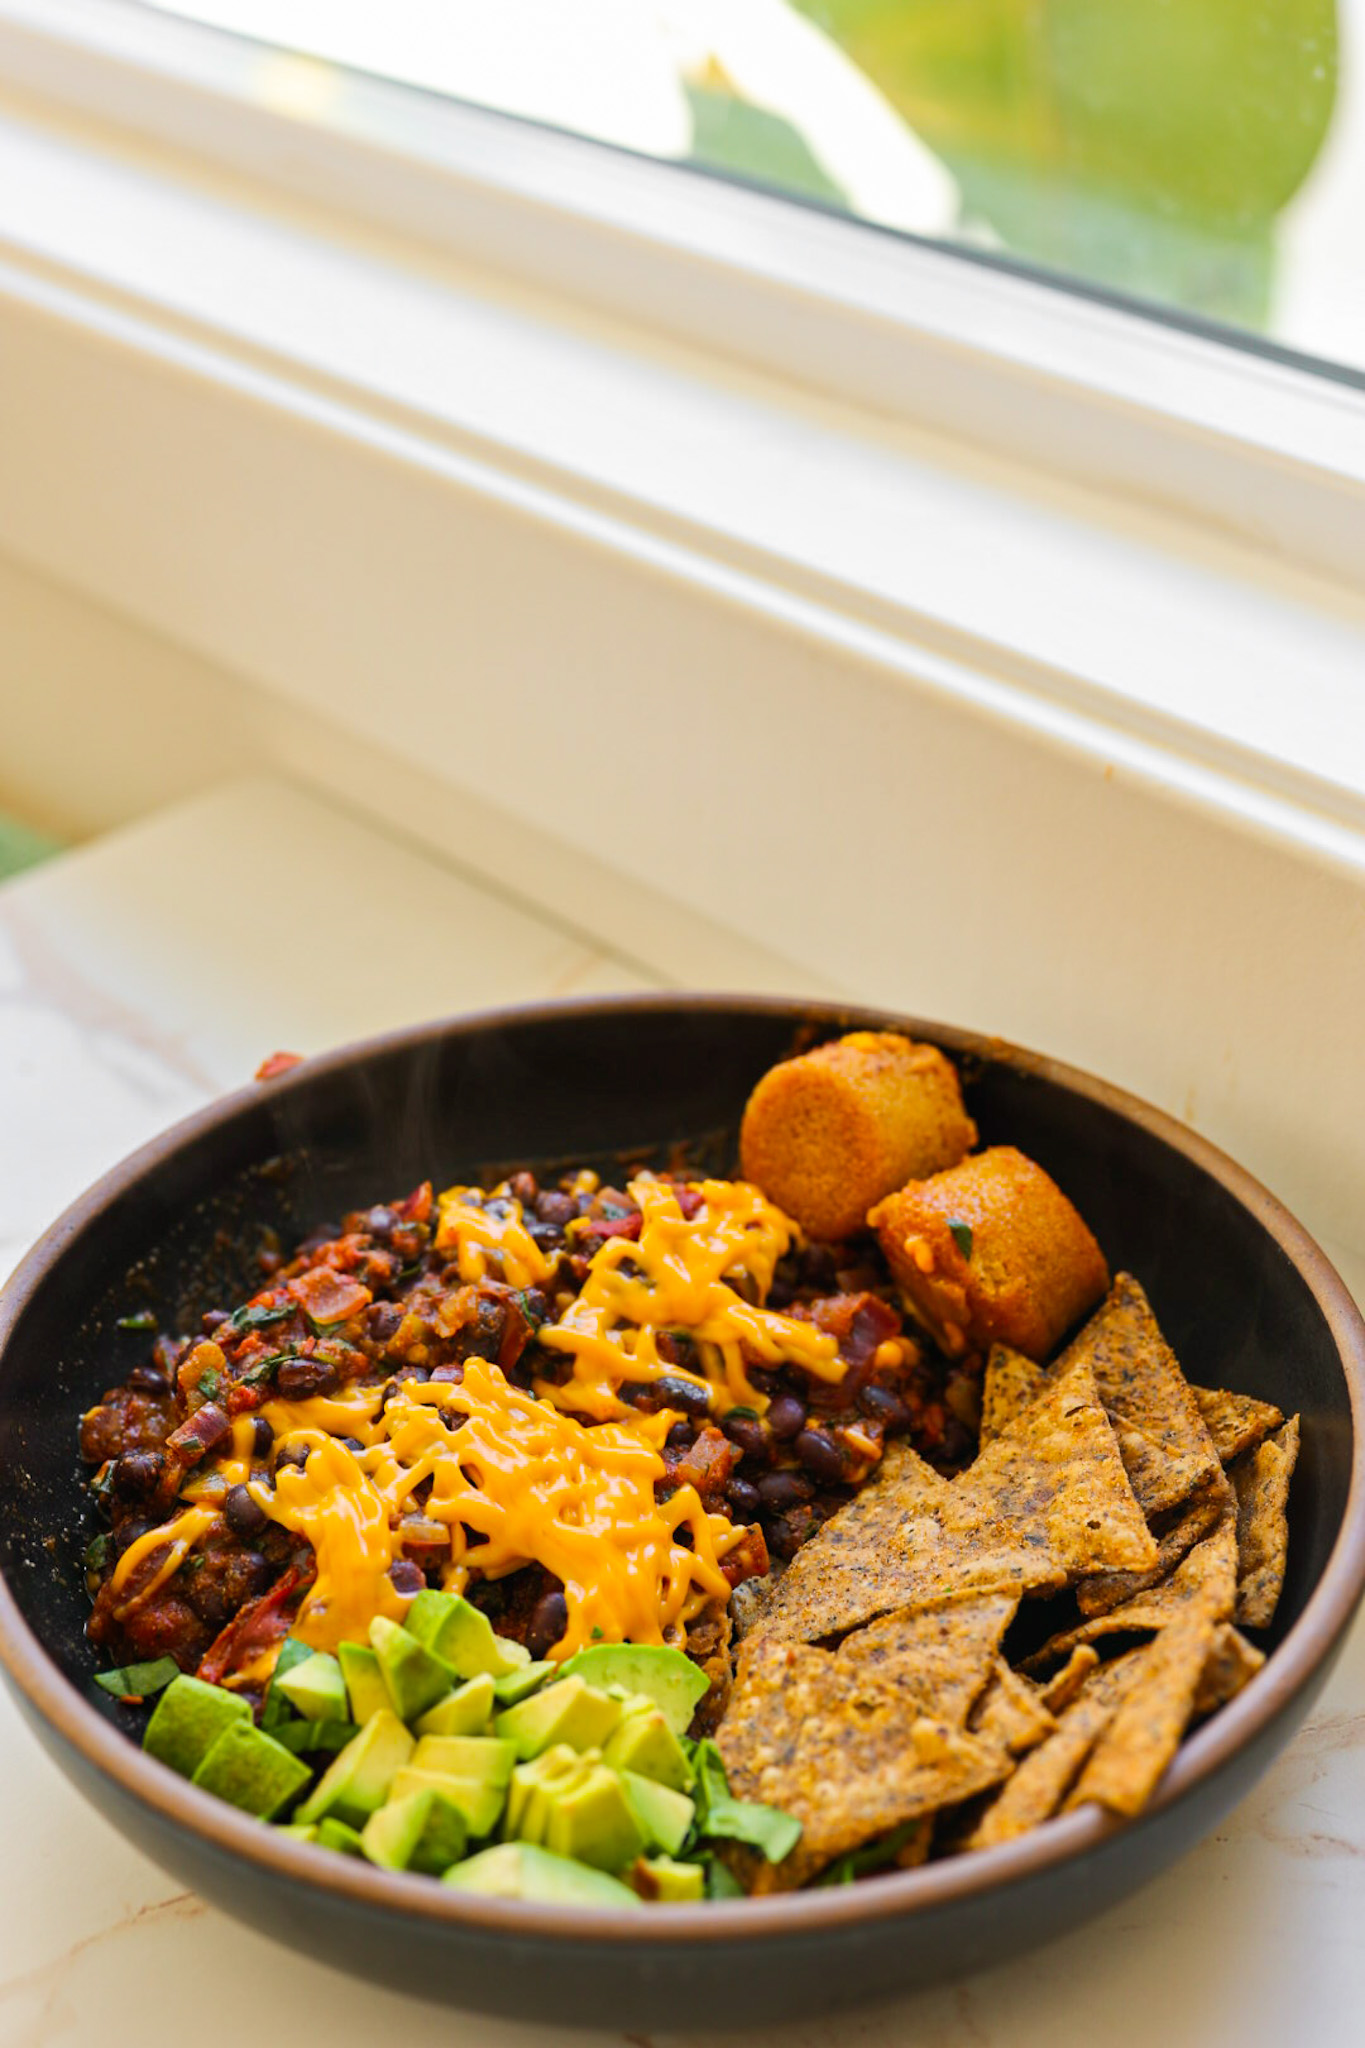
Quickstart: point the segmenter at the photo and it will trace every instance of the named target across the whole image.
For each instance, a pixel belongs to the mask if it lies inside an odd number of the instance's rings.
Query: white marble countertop
[[[277,782],[257,782],[199,800],[0,887],[0,1273],[91,1178],[169,1121],[245,1078],[276,1048],[310,1052],[394,1024],[489,1003],[644,986],[632,968],[494,892]],[[956,1986],[912,1995],[886,2009],[783,2029],[785,2048],[1069,2048],[1070,2043],[1285,2044],[1353,2048],[1365,2032],[1365,1626],[1358,1625],[1313,1719],[1231,1820],[1165,1876],[1081,1932]],[[180,1889],[101,1821],[57,1772],[0,1695],[0,2048],[97,2041],[114,2048],[192,2037],[197,2048],[240,2048],[244,2028],[337,2048],[431,2032],[466,2048],[548,2048],[549,2043],[643,2041],[639,2035],[579,2035],[455,2015],[347,1979],[267,1942]],[[344,901],[359,928],[383,932],[383,958],[407,963],[407,973],[363,972],[318,906]],[[684,2020],[670,2040],[697,2041]]]

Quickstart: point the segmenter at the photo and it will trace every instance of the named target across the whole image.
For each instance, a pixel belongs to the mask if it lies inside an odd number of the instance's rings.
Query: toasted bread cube
[[[958,1162],[976,1141],[975,1127],[964,1108],[956,1070],[940,1050],[893,1033],[858,1032],[775,1066],[761,1079],[748,1101],[741,1129],[742,1172],[813,1238],[841,1240],[865,1228],[873,1205],[911,1179],[922,1179]]]
[[[1110,1283],[1106,1261],[1086,1223],[1048,1174],[1014,1147],[990,1148],[937,1175],[908,1185],[881,1202],[871,1218],[894,1275],[926,1327],[950,1356],[983,1349],[1003,1342],[1036,1361],[1046,1360],[1064,1334],[1103,1297]]]

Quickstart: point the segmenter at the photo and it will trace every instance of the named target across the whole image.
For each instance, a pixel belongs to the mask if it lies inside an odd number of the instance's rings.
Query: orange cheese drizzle
[[[769,1401],[748,1379],[745,1354],[771,1367],[789,1363],[822,1380],[838,1382],[847,1370],[834,1338],[806,1322],[754,1304],[734,1284],[746,1280],[762,1302],[770,1288],[775,1267],[796,1237],[796,1226],[754,1186],[740,1181],[707,1180],[693,1186],[702,1203],[691,1219],[684,1215],[675,1186],[643,1174],[630,1181],[629,1194],[643,1217],[638,1240],[609,1237],[593,1256],[583,1288],[561,1317],[538,1334],[542,1345],[571,1355],[574,1375],[562,1385],[540,1381],[535,1389],[542,1398],[596,1419],[618,1419],[629,1412],[615,1392],[624,1380],[651,1380],[665,1373],[710,1385],[717,1414],[742,1403],[762,1414]],[[656,1339],[658,1329],[684,1330],[697,1346],[703,1374],[692,1373],[659,1357]]]
[[[191,1506],[178,1514],[169,1522],[149,1530],[136,1538],[120,1556],[110,1580],[116,1593],[125,1586],[140,1564],[162,1546],[166,1546],[166,1555],[150,1578],[125,1602],[114,1610],[115,1619],[121,1621],[142,1604],[178,1571],[196,1542],[211,1528],[217,1518],[216,1509],[206,1506]]]

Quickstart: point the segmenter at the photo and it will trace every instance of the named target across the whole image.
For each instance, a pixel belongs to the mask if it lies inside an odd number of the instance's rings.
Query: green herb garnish
[[[207,1368],[201,1373],[197,1382],[197,1391],[204,1395],[206,1400],[214,1397],[220,1392],[222,1385],[222,1376],[212,1368]]]
[[[746,1896],[743,1887],[724,1864],[715,1855],[706,1859],[706,1893],[709,1900],[726,1900]]]
[[[295,1311],[292,1303],[281,1306],[244,1307],[233,1314],[223,1327],[230,1332],[243,1333],[260,1329],[289,1318]]]
[[[960,1219],[954,1218],[948,1220],[948,1228],[958,1250],[964,1259],[970,1259],[973,1245],[973,1231],[970,1224]]]
[[[726,1419],[739,1417],[738,1418],[758,1420],[758,1414],[756,1410],[749,1406],[737,1404],[730,1407],[726,1412]]]
[[[102,1569],[108,1560],[112,1539],[108,1531],[98,1533],[90,1542],[85,1552],[84,1561],[88,1570],[97,1571]]]
[[[821,1887],[847,1884],[893,1865],[901,1849],[914,1839],[921,1825],[916,1819],[904,1823],[879,1840],[835,1860],[815,1881]]]
[[[148,1309],[119,1318],[117,1327],[123,1330],[139,1332],[154,1331],[157,1327],[157,1319],[154,1312]]]
[[[266,1383],[271,1380],[281,1364],[295,1358],[298,1354],[292,1351],[279,1351],[268,1355],[255,1363],[241,1376],[237,1383],[242,1386],[255,1387]]]
[[[710,1801],[703,1831],[707,1836],[739,1841],[759,1849],[770,1863],[781,1862],[797,1844],[803,1831],[801,1822],[783,1810],[765,1804],[726,1797]]]
[[[95,1683],[114,1696],[127,1699],[145,1698],[161,1691],[179,1674],[179,1667],[172,1658],[164,1657],[154,1661],[122,1667],[95,1675]]]

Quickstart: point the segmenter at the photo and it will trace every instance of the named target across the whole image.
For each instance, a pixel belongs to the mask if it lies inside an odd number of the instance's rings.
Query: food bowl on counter
[[[314,1059],[206,1108],[121,1164],[68,1210],[23,1262],[0,1297],[0,1458],[8,1481],[0,1505],[0,1648],[8,1681],[40,1741],[110,1820],[178,1878],[260,1930],[358,1975],[472,2010],[618,2028],[755,2024],[885,1996],[1001,1960],[1076,1925],[1154,1875],[1218,1822],[1287,1741],[1327,1677],[1365,1585],[1365,1486],[1362,1482],[1365,1326],[1325,1256],[1271,1195],[1202,1138],[1121,1092],[1042,1056],[946,1026],[824,1005],[740,999],[667,997],[542,1006],[435,1023]],[[210,1796],[137,1747],[135,1712],[95,1683],[86,1556],[93,1525],[74,1451],[79,1418],[136,1363],[127,1322],[190,1331],[206,1307],[254,1293],[263,1233],[293,1243],[317,1222],[427,1180],[488,1185],[496,1172],[574,1163],[618,1173],[623,1163],[687,1157],[699,1171],[734,1172],[745,1102],[772,1065],[843,1034],[901,1032],[953,1062],[982,1148],[1014,1148],[1070,1197],[1112,1272],[1138,1275],[1166,1338],[1192,1377],[1300,1417],[1301,1449],[1290,1495],[1283,1589],[1256,1676],[1188,1735],[1135,1820],[1087,1803],[1013,1839],[852,1883],[624,1909],[479,1894],[319,1849]]]

